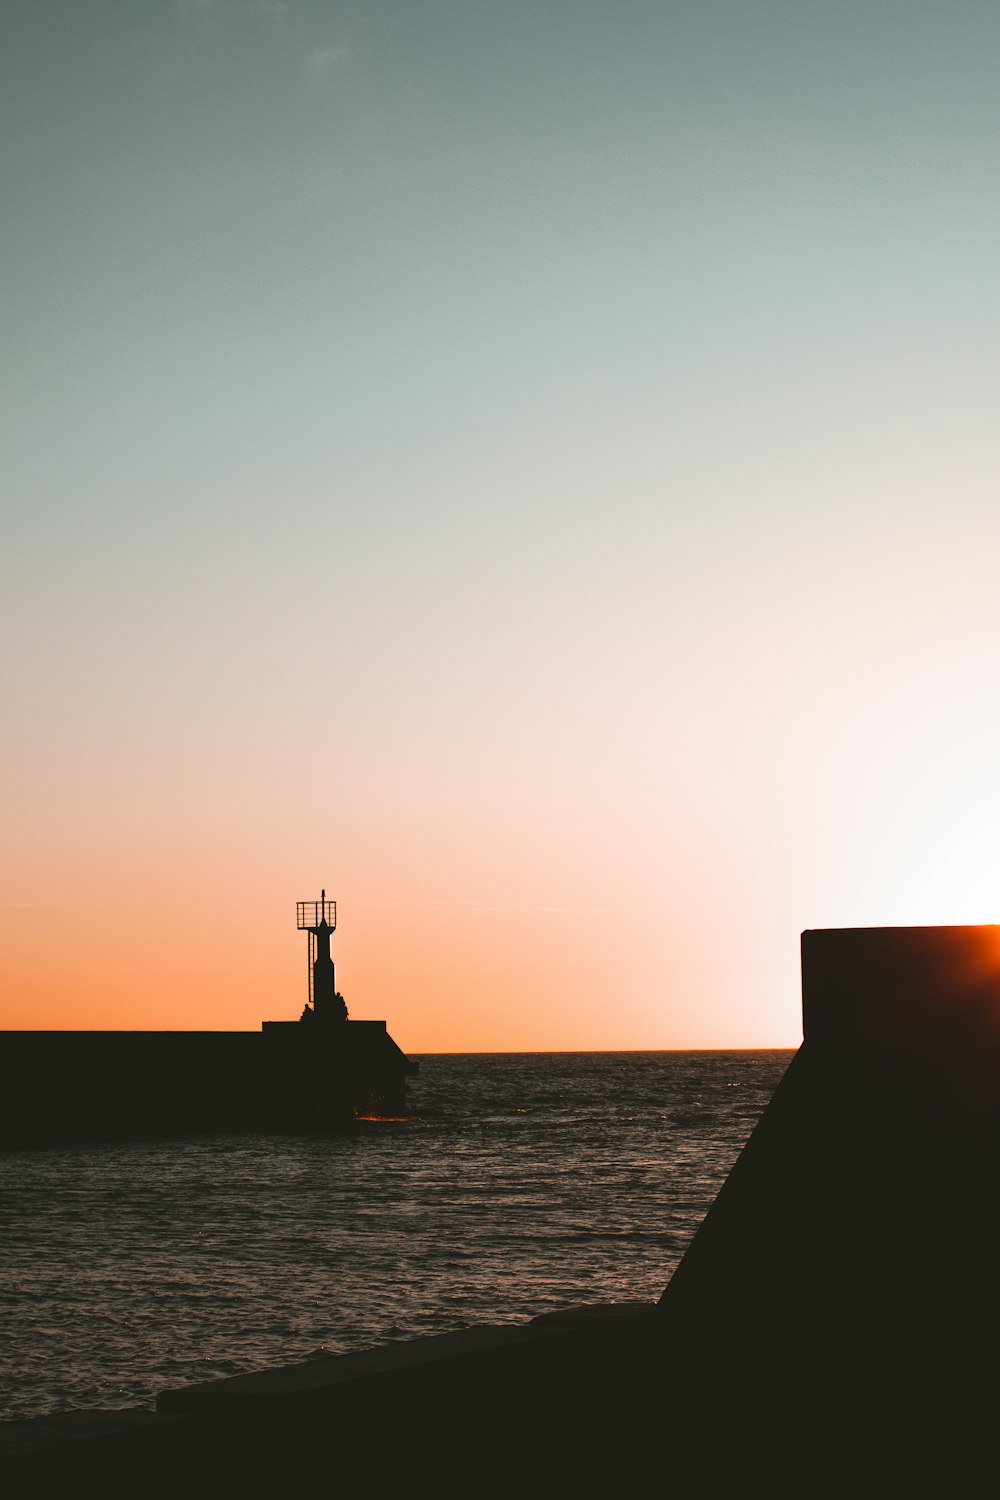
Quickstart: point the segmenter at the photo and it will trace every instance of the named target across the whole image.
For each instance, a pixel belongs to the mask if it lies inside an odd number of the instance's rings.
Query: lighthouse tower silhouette
[[[308,1000],[301,1019],[305,1022],[311,1021],[329,1024],[347,1021],[348,1013],[343,997],[336,991],[335,968],[331,952],[331,939],[336,926],[336,902],[327,900],[324,888],[319,902],[297,902],[297,929],[308,931]]]
[[[324,888],[319,901],[297,902],[297,929],[308,933],[308,998],[299,1020],[262,1021],[265,1042],[266,1095],[275,1107],[275,1117],[281,1126],[325,1128],[353,1120],[400,1116],[406,1112],[405,1079],[419,1072],[419,1064],[407,1058],[388,1034],[385,1020],[350,1020],[343,998],[337,990],[331,942],[337,923],[337,903],[328,899]]]

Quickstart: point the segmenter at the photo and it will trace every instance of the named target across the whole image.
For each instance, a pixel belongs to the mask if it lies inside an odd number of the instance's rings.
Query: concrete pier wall
[[[384,1021],[345,1022],[334,1028],[307,1027],[292,1023],[266,1023],[260,1032],[0,1032],[0,1148],[110,1139],[139,1139],[180,1134],[313,1128],[366,1110],[400,1112],[405,1106],[405,1079],[417,1070],[388,1035]]]
[[[708,1335],[769,1347],[776,1343],[801,1365],[823,1351],[824,1364],[856,1379],[863,1349],[906,1380],[912,1370],[953,1364],[970,1351],[970,1328],[997,1324],[998,1199],[996,1181],[1000,1140],[1000,930],[993,927],[807,931],[802,938],[804,1042],[661,1299],[657,1311],[666,1336],[705,1349]]]

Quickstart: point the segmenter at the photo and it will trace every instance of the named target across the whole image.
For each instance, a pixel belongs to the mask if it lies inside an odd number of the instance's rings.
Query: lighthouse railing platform
[[[336,902],[331,900],[324,900],[320,902],[314,901],[310,902],[304,901],[297,902],[297,930],[311,930],[319,927],[324,919],[332,932],[336,927]]]

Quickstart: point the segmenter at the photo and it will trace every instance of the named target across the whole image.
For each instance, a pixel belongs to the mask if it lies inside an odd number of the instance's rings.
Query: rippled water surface
[[[222,1137],[13,1153],[0,1156],[0,1306],[1,1418],[24,1417],[77,1407],[149,1406],[163,1387],[483,1322],[519,1321],[546,1310],[583,1301],[657,1298],[790,1060],[790,1052],[428,1055],[411,1090],[415,1119],[361,1124],[349,1133],[328,1136]]]

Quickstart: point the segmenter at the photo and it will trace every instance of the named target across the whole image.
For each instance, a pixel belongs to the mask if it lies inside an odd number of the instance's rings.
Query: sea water
[[[491,1321],[521,1321],[552,1309],[587,1302],[657,1299],[790,1061],[790,1052],[425,1055],[410,1091],[415,1113],[405,1120],[363,1122],[341,1134],[209,1137],[0,1154],[0,1419],[23,1418],[81,1407],[152,1406],[160,1389]]]

